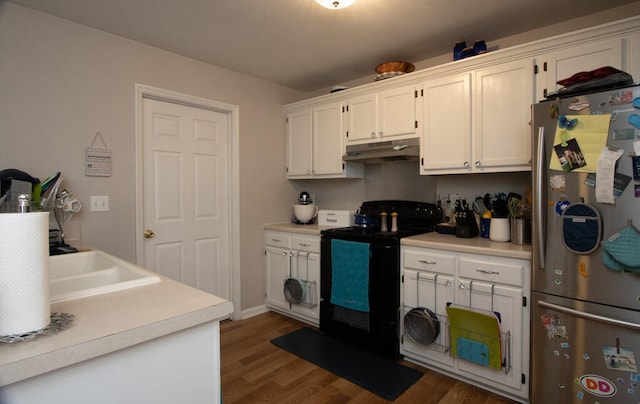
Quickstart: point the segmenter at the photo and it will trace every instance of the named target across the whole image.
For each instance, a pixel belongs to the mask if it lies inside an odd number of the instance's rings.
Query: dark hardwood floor
[[[279,348],[270,343],[272,339],[302,327],[306,324],[273,312],[268,312],[245,320],[233,321],[224,321],[221,326],[221,381],[224,404],[239,403],[361,403],[372,404],[389,402],[356,385]],[[510,400],[403,360],[405,365],[421,370],[425,375],[397,399],[394,403],[455,404],[473,403],[480,404],[515,403]]]

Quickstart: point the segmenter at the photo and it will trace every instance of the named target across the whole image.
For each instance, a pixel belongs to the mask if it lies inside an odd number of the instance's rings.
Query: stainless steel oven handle
[[[544,142],[544,127],[542,126],[538,128],[538,136],[536,148],[536,169],[534,174],[536,179],[534,183],[534,216],[536,223],[537,232],[536,233],[538,248],[539,268],[544,268],[545,262],[545,258],[544,217],[543,212],[545,211],[543,203],[544,189],[546,185],[543,177],[545,173]]]
[[[539,306],[559,312],[582,318],[589,320],[596,321],[610,325],[618,326],[628,328],[636,331],[640,331],[640,324],[611,318],[577,310],[563,306],[562,306],[540,300],[537,302]]]

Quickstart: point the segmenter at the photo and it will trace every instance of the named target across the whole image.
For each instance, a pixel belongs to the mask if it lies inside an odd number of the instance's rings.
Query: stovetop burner
[[[365,215],[371,219],[372,226],[356,226],[328,229],[321,231],[322,236],[328,238],[337,238],[358,241],[374,240],[387,241],[394,244],[399,243],[400,238],[434,231],[434,224],[433,219],[436,205],[423,202],[391,200],[383,200],[381,201],[364,201],[357,213],[361,215]],[[382,212],[386,212],[389,222],[387,228],[391,228],[390,217],[392,212],[398,213],[397,219],[398,227],[398,232],[381,231]]]

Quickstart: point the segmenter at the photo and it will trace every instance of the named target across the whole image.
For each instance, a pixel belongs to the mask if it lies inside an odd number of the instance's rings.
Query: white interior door
[[[142,102],[142,169],[143,186],[142,199],[144,239],[143,250],[145,267],[186,284],[227,299],[231,296],[230,268],[229,145],[229,114],[221,112],[152,99],[144,98]]]

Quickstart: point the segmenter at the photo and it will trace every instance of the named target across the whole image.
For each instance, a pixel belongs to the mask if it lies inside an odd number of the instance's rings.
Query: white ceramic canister
[[[510,222],[510,218],[495,218],[491,218],[489,229],[489,239],[493,241],[506,242],[510,241],[511,231]]]

